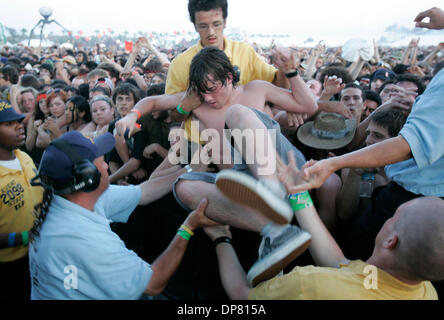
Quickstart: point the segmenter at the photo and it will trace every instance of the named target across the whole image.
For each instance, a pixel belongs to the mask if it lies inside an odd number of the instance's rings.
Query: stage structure
[[[34,33],[34,30],[39,27],[40,27],[40,46],[41,46],[43,35],[43,30],[46,24],[47,25],[53,23],[57,24],[60,27],[65,31],[71,36],[71,32],[63,26],[57,21],[55,19],[49,20],[49,18],[53,13],[52,9],[48,7],[41,7],[39,10],[40,15],[44,18],[40,19],[38,23],[35,26],[30,32],[28,43],[28,47],[29,45]]]

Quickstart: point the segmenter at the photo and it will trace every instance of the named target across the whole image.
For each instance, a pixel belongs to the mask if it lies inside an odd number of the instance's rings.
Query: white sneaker
[[[287,198],[287,193],[284,187],[279,183],[268,179],[258,180],[247,174],[229,169],[220,171],[217,175],[215,183],[219,190],[227,197],[236,202],[259,211],[272,221],[278,224],[287,224],[293,219],[293,211]]]
[[[259,283],[267,280],[279,274],[291,262],[306,250],[310,244],[311,240],[311,235],[294,225],[290,225],[285,228],[281,234],[274,238],[270,238],[269,236],[264,237],[259,249],[260,255],[258,260],[250,269],[247,275],[247,279],[250,285],[255,286]]]

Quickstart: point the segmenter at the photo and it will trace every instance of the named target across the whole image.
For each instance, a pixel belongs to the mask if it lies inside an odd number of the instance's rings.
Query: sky
[[[227,28],[241,30],[249,34],[290,34],[295,43],[311,37],[318,41],[332,39],[343,41],[355,37],[378,38],[389,25],[397,24],[412,29],[414,25],[413,20],[418,13],[434,6],[444,8],[443,0],[425,0],[417,1],[395,0],[368,0],[364,1],[348,0],[319,0],[315,1],[279,0],[228,0],[229,4],[227,24]],[[194,31],[194,27],[189,20],[187,8],[188,0],[137,0],[109,1],[97,0],[77,0],[68,2],[59,0],[14,0],[3,6],[0,11],[0,23],[18,30],[25,28],[29,31],[35,26],[41,17],[38,11],[40,7],[46,6],[52,8],[53,14],[50,19],[54,19],[77,35],[80,29],[84,35],[94,34],[96,30],[105,31],[109,28],[118,33],[127,31],[131,34],[141,31],[152,32]],[[52,31],[57,34],[61,29],[54,23],[44,28],[46,33]],[[41,29],[37,29],[37,35]]]

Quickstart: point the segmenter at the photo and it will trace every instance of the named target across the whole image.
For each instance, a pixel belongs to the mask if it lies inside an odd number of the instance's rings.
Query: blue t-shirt
[[[137,186],[120,186],[110,185],[108,189],[102,194],[96,203],[93,212],[86,209],[60,196],[54,196],[50,209],[40,231],[40,236],[29,246],[29,253],[31,280],[31,299],[138,299],[144,291],[152,275],[152,271],[149,264],[136,255],[133,251],[127,249],[123,241],[110,229],[110,222],[126,222],[141,198],[141,189]]]
[[[433,196],[444,197],[444,87],[444,69],[434,76],[434,77],[423,94],[418,97],[407,120],[399,134],[408,142],[414,157],[405,161],[386,166],[386,173],[388,177],[412,193],[428,196]]]

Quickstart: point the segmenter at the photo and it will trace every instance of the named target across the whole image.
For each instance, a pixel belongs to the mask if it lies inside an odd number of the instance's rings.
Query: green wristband
[[[26,232],[22,232],[22,242],[23,246],[28,246],[29,240],[29,236],[28,231],[24,231]]]
[[[313,206],[313,202],[310,195],[308,191],[306,191],[302,193],[298,193],[289,195],[289,201],[293,211],[298,211]]]
[[[182,109],[180,105],[180,103],[176,108],[176,109],[180,114],[185,115],[190,115],[191,112],[188,112]]]
[[[190,240],[191,236],[191,234],[189,234],[186,230],[179,228],[177,232],[178,235],[182,237],[182,238],[186,240]]]

